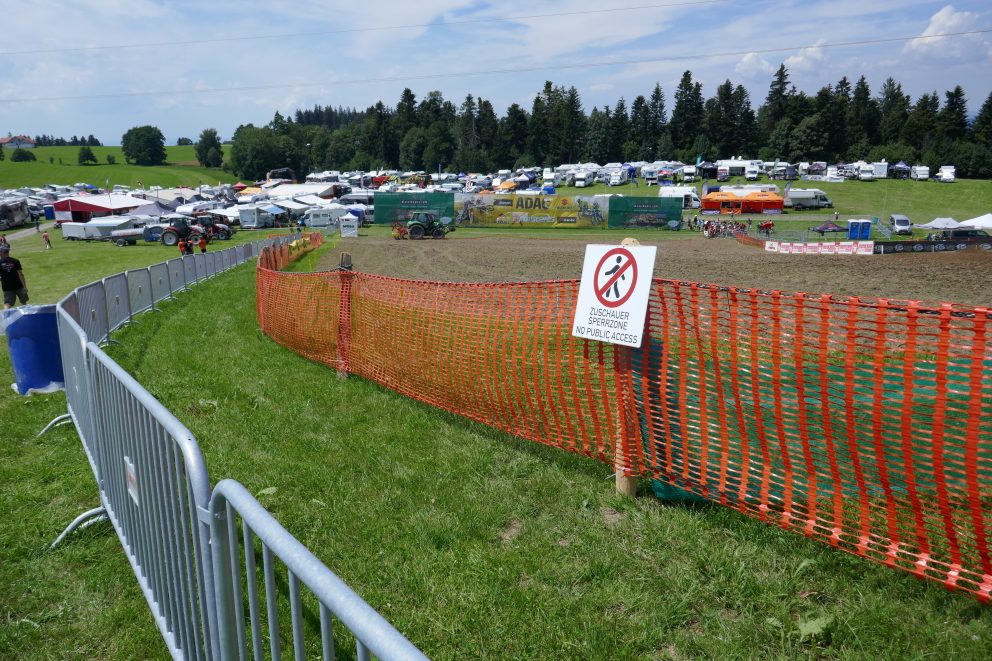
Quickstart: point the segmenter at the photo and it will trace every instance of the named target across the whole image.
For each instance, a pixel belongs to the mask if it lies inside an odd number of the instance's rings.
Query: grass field
[[[9,152],[0,164],[0,188],[14,188],[24,186],[39,186],[50,183],[70,185],[79,182],[90,183],[102,188],[119,184],[134,187],[141,181],[145,187],[158,185],[164,188],[205,184],[215,185],[219,182],[232,183],[237,180],[234,176],[218,168],[203,168],[197,163],[193,146],[167,146],[167,165],[150,167],[127,164],[119,146],[90,147],[98,161],[97,165],[78,165],[78,147],[40,147],[33,150],[37,160],[33,162],[11,162]],[[108,165],[106,159],[108,154],[114,156],[116,164]],[[231,147],[225,144],[225,151]]]
[[[287,528],[433,658],[920,658],[988,658],[992,652],[992,612],[972,599],[715,507],[666,506],[648,495],[645,483],[635,502],[616,498],[605,465],[523,441],[419,404],[359,379],[338,380],[334,372],[285,351],[257,331],[252,267],[245,265],[183,295],[121,334],[111,354],[191,429],[203,448],[212,481],[231,476],[246,484]],[[0,658],[166,658],[166,652],[118,542],[106,523],[83,530],[53,554],[44,549],[68,521],[96,503],[96,488],[74,430],[63,427],[37,440],[33,434],[66,406],[62,394],[24,398],[0,388],[0,411],[5,441],[0,447],[0,502],[6,515],[0,529]],[[174,249],[56,242],[55,251],[40,252],[33,236],[14,244],[38,302],[51,301],[95,277],[172,257]],[[7,353],[0,351],[0,383],[12,381]],[[677,239],[686,233],[641,231],[647,236]],[[543,238],[581,235],[544,230],[530,235]],[[586,232],[590,239],[615,240],[618,233]],[[240,232],[235,240],[252,240],[260,234]],[[389,247],[410,251],[417,246],[398,242]]]

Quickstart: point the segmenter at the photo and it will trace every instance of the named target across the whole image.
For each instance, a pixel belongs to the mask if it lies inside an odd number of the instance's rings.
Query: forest
[[[242,178],[257,180],[276,167],[291,167],[298,173],[329,169],[350,170],[400,169],[404,170],[484,172],[524,166],[554,166],[562,163],[713,159],[735,156],[765,160],[847,162],[861,159],[929,165],[932,171],[943,164],[956,165],[959,178],[992,178],[992,92],[970,120],[965,92],[960,85],[939,95],[936,90],[914,99],[890,76],[874,94],[863,75],[853,84],[846,76],[811,95],[793,86],[783,64],[772,77],[765,100],[755,109],[747,89],[727,79],[706,99],[701,85],[687,69],[670,99],[658,83],[649,93],[586,111],[577,89],[546,82],[529,109],[514,103],[500,116],[489,100],[468,94],[458,106],[435,90],[420,99],[407,87],[393,108],[380,101],[365,110],[329,105],[297,110],[290,118],[277,112],[267,126],[240,125],[235,131],[224,167]]]

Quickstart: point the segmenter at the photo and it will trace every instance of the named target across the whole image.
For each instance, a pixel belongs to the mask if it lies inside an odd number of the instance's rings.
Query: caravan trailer
[[[910,170],[910,178],[917,180],[924,181],[928,180],[930,175],[928,166],[912,166]]]
[[[956,178],[956,170],[955,166],[949,165],[944,165],[939,168],[936,177],[939,182],[948,183],[954,182]]]

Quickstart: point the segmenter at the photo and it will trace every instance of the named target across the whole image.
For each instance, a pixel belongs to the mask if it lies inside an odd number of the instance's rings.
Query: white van
[[[701,205],[698,193],[694,187],[688,186],[661,186],[658,191],[658,197],[663,198],[682,198],[682,209],[698,209]]]
[[[579,171],[575,176],[574,183],[575,187],[585,187],[590,186],[593,184],[596,174],[588,171]]]
[[[609,177],[608,184],[610,186],[615,186],[625,184],[628,182],[628,172],[624,167],[611,172]]]
[[[912,235],[912,229],[910,219],[906,216],[902,214],[892,214],[889,218],[889,226],[892,232],[897,235]]]

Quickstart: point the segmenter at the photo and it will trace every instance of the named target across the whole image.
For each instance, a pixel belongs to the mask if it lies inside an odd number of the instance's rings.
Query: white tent
[[[976,229],[992,229],[992,213],[987,213],[985,214],[962,222],[960,227],[964,227]]]
[[[943,217],[941,218],[937,218],[930,222],[925,224],[914,224],[914,227],[921,229],[935,230],[958,229],[962,224],[951,218]]]

